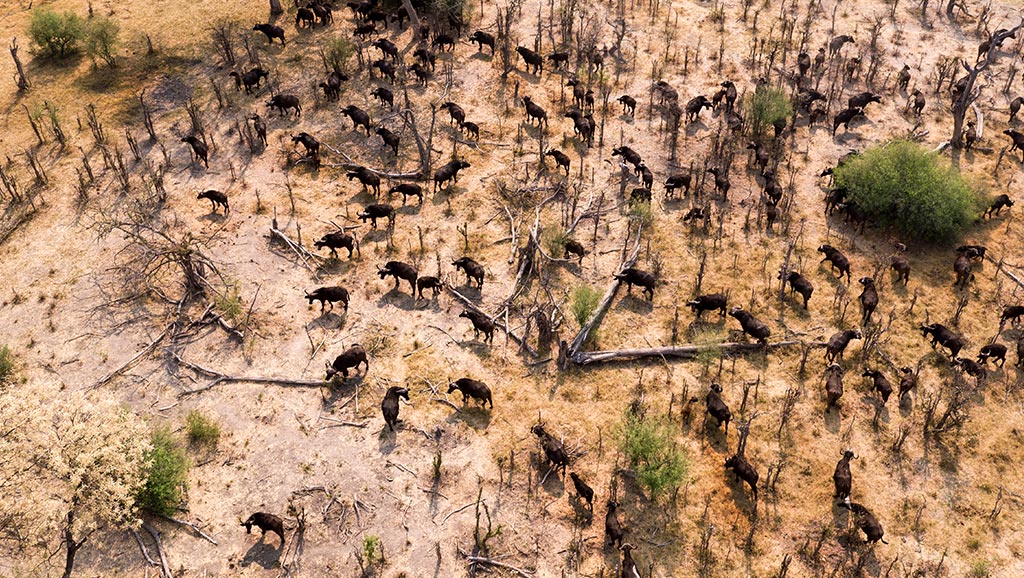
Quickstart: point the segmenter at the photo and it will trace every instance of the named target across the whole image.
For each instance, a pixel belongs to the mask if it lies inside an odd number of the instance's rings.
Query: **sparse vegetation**
[[[53,59],[62,59],[77,51],[84,35],[84,23],[82,18],[73,12],[69,11],[58,13],[46,8],[37,8],[32,12],[29,30],[29,34],[37,50],[46,57]]]
[[[619,433],[620,449],[627,459],[630,467],[635,470],[637,482],[648,491],[653,499],[663,492],[674,490],[681,484],[688,472],[688,460],[685,452],[676,445],[673,438],[673,429],[667,421],[659,418],[652,418],[630,411],[625,416],[624,423]]]
[[[949,162],[919,145],[905,140],[895,140],[870,148],[835,169],[836,186],[847,188],[850,200],[855,202],[879,225],[896,229],[910,238],[918,238],[937,243],[949,243],[957,240],[977,215],[974,195],[959,173]]]
[[[3,344],[0,348],[0,386],[5,386],[11,383],[15,375],[15,357],[9,346]]]
[[[544,230],[541,235],[542,243],[545,249],[552,258],[560,258],[564,253],[565,242],[568,238],[564,230],[560,227],[549,227]]]
[[[142,510],[161,515],[170,515],[176,512],[183,503],[187,481],[189,462],[184,450],[169,429],[161,428],[153,431],[151,435],[151,449],[147,452],[146,457],[149,468],[145,484],[138,493],[137,502]]]
[[[580,326],[584,325],[596,309],[601,299],[601,294],[593,288],[587,285],[581,285],[575,289],[572,295],[572,299],[571,308],[574,318]]]
[[[986,560],[978,560],[973,563],[969,574],[971,578],[987,578],[991,576],[991,564]]]
[[[242,318],[245,312],[239,289],[235,283],[226,288],[222,294],[217,295],[215,305],[225,319],[232,323],[238,323]]]
[[[213,419],[198,411],[194,410],[186,416],[186,427],[187,435],[190,445],[209,448],[215,448],[218,444],[221,432],[220,426]]]

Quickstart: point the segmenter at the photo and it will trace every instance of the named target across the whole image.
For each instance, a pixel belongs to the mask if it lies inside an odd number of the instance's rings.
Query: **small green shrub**
[[[221,432],[220,427],[213,419],[196,410],[192,410],[186,417],[186,430],[189,443],[195,446],[202,446],[213,448],[217,446]]]
[[[561,227],[545,228],[541,235],[542,244],[550,256],[554,258],[560,258],[564,253],[565,242],[568,238],[564,231]]]
[[[974,562],[971,568],[970,575],[971,578],[987,578],[991,576],[991,564],[986,560],[979,560]]]
[[[364,537],[362,554],[363,562],[367,568],[371,567],[383,561],[382,549],[379,536],[375,535],[368,535]]]
[[[188,459],[184,450],[178,443],[169,429],[162,428],[153,431],[151,436],[152,448],[146,457],[149,470],[146,482],[137,498],[137,503],[141,510],[160,515],[172,515],[182,503],[187,482]]]
[[[627,412],[624,424],[619,434],[620,442],[620,449],[627,458],[631,467],[635,470],[638,483],[648,491],[653,498],[665,491],[672,491],[681,484],[688,472],[688,460],[686,454],[675,445],[673,438],[673,429],[666,420],[644,417],[632,412]]]
[[[792,103],[783,88],[762,85],[757,87],[747,102],[748,114],[752,135],[756,140],[765,136],[775,123],[785,121],[794,113]]]
[[[237,285],[232,285],[226,289],[224,293],[217,296],[215,300],[216,307],[224,318],[231,323],[237,323],[241,320],[244,313],[244,309],[239,290]]]
[[[120,29],[118,23],[110,18],[102,16],[96,16],[86,23],[84,37],[85,51],[91,58],[103,60],[109,67],[116,67],[116,62],[114,53],[119,41],[118,37]]]
[[[355,51],[353,43],[349,38],[342,36],[338,36],[328,42],[326,47],[322,53],[325,66],[331,70],[341,73],[345,71],[348,60],[351,58]]]
[[[0,346],[0,386],[6,385],[12,382],[15,374],[15,358],[13,353],[7,345]]]
[[[588,321],[600,302],[601,296],[598,291],[587,285],[581,285],[575,289],[572,295],[572,300],[571,307],[573,315],[577,322],[581,327]]]
[[[51,10],[43,8],[38,8],[32,11],[29,29],[29,34],[33,43],[40,52],[52,59],[63,58],[77,51],[79,42],[83,39],[84,29],[83,19],[75,13],[68,11],[59,14]]]
[[[877,225],[896,229],[909,237],[934,242],[954,242],[976,218],[978,214],[975,195],[952,164],[936,154],[915,143],[904,140],[894,140],[879,146],[870,148],[834,169],[836,186],[847,189],[849,199],[857,203]]]
[[[649,227],[653,221],[653,213],[651,203],[640,199],[635,199],[630,201],[628,215],[630,221],[638,223],[644,227]]]

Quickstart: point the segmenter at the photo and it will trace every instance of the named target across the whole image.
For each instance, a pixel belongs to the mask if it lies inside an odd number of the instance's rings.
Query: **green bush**
[[[211,418],[198,411],[193,410],[186,416],[186,426],[187,436],[190,444],[197,446],[203,446],[214,448],[217,446],[221,432],[219,425]]]
[[[88,20],[85,29],[84,40],[86,53],[94,60],[98,58],[102,60],[110,67],[116,66],[114,51],[118,44],[119,24],[108,17],[98,16]]]
[[[588,321],[600,302],[601,296],[599,292],[587,285],[581,285],[575,289],[572,295],[571,309],[575,319],[581,327]]]
[[[757,87],[747,102],[748,116],[753,137],[759,139],[767,134],[776,122],[786,121],[793,113],[793,106],[786,92],[781,87],[773,87],[762,85]]]
[[[324,64],[328,69],[341,73],[345,71],[347,62],[351,58],[355,51],[353,43],[349,38],[342,36],[338,36],[328,42],[326,47],[322,53]]]
[[[224,293],[216,296],[215,301],[216,308],[220,311],[222,316],[228,321],[232,323],[237,323],[241,321],[245,310],[240,296],[240,292],[237,285],[232,284],[226,288]]]
[[[917,144],[904,140],[895,140],[869,149],[836,167],[834,174],[836,186],[847,189],[849,199],[857,203],[877,225],[896,229],[907,236],[934,242],[953,242],[978,215],[975,196],[956,169],[947,161]]]
[[[969,575],[972,578],[987,578],[991,576],[991,564],[986,560],[978,560],[973,563]]]
[[[64,12],[60,14],[46,8],[37,8],[32,13],[30,22],[29,33],[33,43],[39,51],[51,58],[62,58],[75,52],[78,48],[78,43],[83,39],[84,27],[83,19],[73,12]]]
[[[672,433],[673,429],[666,420],[643,417],[632,412],[627,412],[624,425],[619,433],[620,449],[629,461],[630,467],[634,469],[638,483],[650,492],[652,499],[664,491],[674,490],[681,484],[688,472],[688,461],[685,452],[679,449],[674,442]]]
[[[644,227],[649,227],[653,221],[653,211],[650,202],[639,199],[634,199],[630,201],[628,215],[630,221],[637,223]]]
[[[542,244],[552,258],[560,258],[564,253],[565,242],[568,238],[564,230],[560,227],[553,227],[544,229],[541,235]]]
[[[0,346],[0,387],[8,384],[13,380],[15,373],[15,358],[13,353],[7,345]]]
[[[151,438],[152,448],[146,457],[149,471],[145,485],[137,497],[137,503],[140,509],[157,515],[172,515],[183,502],[189,464],[185,451],[177,442],[169,429],[162,428],[153,431]]]
[[[372,566],[378,563],[382,559],[379,553],[380,543],[379,535],[368,535],[364,537],[363,544],[363,560],[367,567]]]

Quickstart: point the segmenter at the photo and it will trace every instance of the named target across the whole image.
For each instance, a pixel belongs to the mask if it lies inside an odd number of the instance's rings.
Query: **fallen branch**
[[[173,518],[171,517],[162,515],[161,517],[166,520],[192,529],[197,535],[215,545],[219,544],[211,537],[205,533],[196,525],[190,522]]]
[[[171,322],[160,335],[144,348],[126,362],[93,384],[90,389],[95,389],[105,384],[137,364],[141,359],[154,351],[158,345],[167,335],[177,322]]]
[[[437,326],[433,325],[427,325],[428,328],[434,329],[443,333],[451,339],[453,343],[457,344],[457,345],[461,343],[459,340],[454,338],[450,333],[443,329]]]
[[[299,258],[307,269],[315,275],[316,273],[315,269],[309,264],[309,260],[315,261],[324,258],[311,253],[300,245],[294,242],[283,232],[273,227],[270,228],[271,236],[280,240],[288,246]]]
[[[231,325],[220,315],[209,310],[200,321],[205,321],[209,318],[227,332],[231,336],[241,341],[244,341],[244,334],[239,330]]]
[[[383,171],[362,166],[354,162],[352,158],[339,149],[333,147],[321,141],[321,146],[345,159],[345,163],[321,163],[320,167],[342,168],[346,170],[353,170],[360,168],[378,176],[391,179],[419,179],[423,176],[420,172],[410,173],[388,173]]]
[[[1018,277],[1012,273],[1006,270],[1005,262],[1002,266],[990,256],[986,255],[985,259],[991,262],[997,266],[997,270],[1001,272],[1008,277],[1013,281],[1020,287],[1024,288],[1024,282]]]
[[[467,555],[465,559],[472,563],[478,563],[505,569],[510,570],[525,578],[532,578],[532,575],[521,569],[511,565],[495,561],[488,558],[479,557]]]
[[[204,386],[196,389],[183,391],[178,394],[180,398],[206,391],[221,383],[248,383],[272,385],[307,387],[324,387],[327,382],[316,380],[300,380],[296,379],[250,376],[236,376],[222,373],[187,361],[181,358],[177,353],[170,351],[171,356],[177,363],[197,372],[215,378],[211,382]]]
[[[468,309],[472,310],[491,319],[495,326],[505,332],[509,337],[523,348],[534,358],[539,357],[538,353],[521,338],[517,335],[505,324],[495,319],[493,319],[467,298],[454,289],[449,283],[445,283],[445,289],[464,305]]]
[[[804,343],[796,340],[769,343],[765,345],[758,343],[738,343],[732,342],[710,345],[669,346],[640,349],[629,349],[588,352],[572,352],[571,361],[578,365],[586,365],[594,363],[603,363],[651,358],[657,358],[664,360],[669,358],[680,359],[691,359],[704,352],[713,351],[724,353],[740,353],[772,350]]]
[[[167,561],[166,556],[162,547],[162,543],[157,530],[144,521],[141,526],[152,536],[155,542],[160,560],[163,578],[173,578],[173,575],[170,570]]]
[[[159,566],[160,564],[152,559],[149,553],[138,532],[134,529],[129,529],[130,532],[138,544],[143,555],[147,563],[152,566]]]
[[[448,513],[442,520],[441,524],[443,525],[451,516],[467,509],[468,508],[473,506],[478,503],[474,501]]]

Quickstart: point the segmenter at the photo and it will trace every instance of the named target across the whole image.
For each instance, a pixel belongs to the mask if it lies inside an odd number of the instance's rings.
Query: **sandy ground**
[[[620,115],[614,101],[599,120],[604,142],[588,151],[573,140],[571,120],[562,118],[565,75],[523,73],[522,65],[501,85],[497,59],[479,53],[465,41],[440,59],[437,75],[425,89],[410,84],[408,94],[420,124],[429,123],[429,103],[442,98],[442,63],[455,65],[447,96],[483,127],[479,146],[459,145],[443,111],[437,115],[435,166],[455,152],[472,164],[452,191],[400,208],[390,249],[387,233],[360,226],[361,257],[324,263],[314,274],[267,236],[274,211],[281,229],[306,245],[334,227],[359,225],[355,215],[371,198],[339,169],[288,166],[287,153],[299,130],[313,134],[358,162],[395,173],[416,170],[416,149],[401,122],[368,94],[376,84],[362,71],[336,103],[313,102],[313,86],[323,75],[316,47],[328,37],[350,33],[351,11],[338,11],[331,29],[295,32],[291,13],[282,18],[290,43],[268,48],[262,34],[250,36],[281,92],[294,92],[303,99],[301,120],[280,119],[266,112],[267,92],[236,94],[209,42],[209,26],[223,17],[241,22],[242,34],[266,16],[264,4],[213,1],[184,7],[170,2],[119,2],[93,5],[121,21],[125,42],[118,71],[94,70],[86,58],[67,70],[30,59],[25,33],[28,7],[2,6],[6,37],[18,36],[34,87],[26,96],[0,86],[0,144],[26,186],[31,178],[21,152],[35,143],[22,106],[55,103],[74,144],[61,151],[52,141],[37,147],[50,175],[43,208],[0,247],[0,324],[29,378],[87,388],[144,348],[174,319],[157,299],[114,306],[120,279],[112,266],[125,240],[100,234],[98,223],[129,200],[122,195],[109,170],[80,205],[74,189],[82,146],[95,168],[104,166],[88,131],[74,122],[94,102],[111,136],[124,149],[124,126],[145,140],[136,95],[143,87],[157,107],[159,133],[171,163],[163,216],[174,235],[191,232],[206,241],[206,253],[238,288],[246,309],[254,298],[249,337],[239,343],[214,325],[172,349],[191,362],[232,375],[322,379],[324,364],[354,342],[370,350],[370,371],[329,392],[327,389],[224,383],[197,395],[179,396],[209,379],[177,366],[162,348],[96,394],[113,396],[134,408],[154,425],[182,428],[183,417],[192,409],[212,415],[225,431],[217,452],[193,455],[186,519],[200,523],[217,547],[176,526],[158,521],[176,576],[358,575],[357,554],[366,536],[380,536],[387,564],[383,576],[460,576],[468,572],[462,554],[473,549],[474,503],[479,489],[500,535],[489,541],[491,557],[537,576],[606,575],[617,570],[619,553],[602,545],[605,505],[614,479],[634,554],[645,575],[698,576],[698,546],[709,527],[714,576],[776,576],[784,556],[793,556],[790,576],[1024,574],[1021,501],[1004,493],[1002,513],[989,517],[1001,486],[1012,492],[1022,481],[1020,371],[1013,366],[1014,329],[998,337],[1011,346],[1011,363],[993,373],[970,403],[972,418],[960,433],[925,445],[922,435],[922,398],[947,386],[952,372],[916,330],[927,311],[932,321],[949,322],[959,296],[952,289],[951,250],[907,242],[914,273],[908,287],[895,286],[882,270],[877,320],[892,325],[880,350],[899,367],[923,360],[921,386],[907,406],[892,399],[873,427],[874,398],[860,374],[863,366],[887,367],[879,357],[864,359],[855,341],[845,359],[847,388],[840,412],[824,412],[821,350],[812,350],[800,377],[800,349],[737,358],[706,356],[692,363],[657,362],[559,371],[519,353],[500,331],[490,347],[476,340],[455,299],[416,300],[379,279],[375,268],[391,258],[417,263],[422,274],[436,274],[437,263],[455,286],[488,312],[499,311],[513,289],[510,224],[495,184],[521,181],[537,200],[562,179],[552,165],[538,172],[537,129],[522,124],[522,110],[512,97],[529,95],[549,111],[546,144],[569,151],[573,167],[567,186],[580,186],[580,205],[606,194],[603,219],[583,221],[576,236],[592,250],[580,265],[544,261],[552,299],[567,308],[570,292],[584,283],[603,293],[620,262],[628,215],[619,198],[611,147],[626,143],[642,154],[658,183],[680,167],[702,166],[723,115],[707,113],[685,127],[673,165],[649,87],[656,78],[675,86],[682,102],[733,78],[742,93],[751,92],[756,77],[748,65],[751,26],[740,21],[741,3],[673,2],[659,7],[633,6],[619,70],[606,68],[612,99],[627,92],[640,100],[635,119]],[[925,145],[937,145],[951,124],[944,97],[925,90],[929,100],[920,127],[904,112],[905,96],[893,92],[895,73],[907,62],[915,73],[911,88],[932,86],[939,57],[975,54],[974,22],[952,24],[931,12],[925,29],[914,6],[898,6],[896,22],[885,19],[878,45],[887,54],[875,84],[883,104],[834,139],[827,128],[800,123],[787,142],[793,177],[789,216],[767,234],[758,220],[759,189],[740,142],[728,205],[713,202],[713,229],[705,234],[679,221],[694,200],[665,201],[655,184],[654,222],[645,235],[638,267],[661,263],[663,280],[652,303],[620,291],[598,331],[596,348],[643,347],[669,343],[679,313],[679,342],[722,341],[739,327],[731,317],[697,325],[680,305],[693,294],[700,254],[707,254],[703,291],[729,291],[731,302],[751,308],[773,327],[773,337],[814,341],[851,326],[859,316],[856,282],[849,288],[852,303],[841,318],[832,300],[847,285],[818,264],[817,246],[827,241],[851,255],[855,280],[885,263],[895,237],[870,227],[864,235],[821,213],[824,180],[818,174],[843,153],[894,136],[926,129]],[[677,495],[648,501],[628,475],[613,475],[624,463],[614,440],[624,411],[639,394],[652,414],[668,414],[689,457],[689,477]],[[1009,95],[1001,94],[1019,43],[1008,44],[979,103],[987,117],[981,149],[955,160],[994,192],[1016,195],[1021,168],[1011,155],[1001,157],[1007,105],[1021,84],[1015,79]],[[745,414],[755,418],[745,453],[765,478],[782,463],[775,487],[753,504],[721,464],[736,448],[736,429],[704,431],[702,400],[712,378],[723,383],[724,397],[736,416],[746,382],[752,386]],[[972,352],[996,335],[1001,305],[1019,301],[1020,288],[986,261],[969,290],[959,325]],[[573,503],[571,486],[545,471],[529,427],[539,419],[581,454],[572,465],[598,492],[592,516]],[[843,447],[854,447],[854,497],[880,517],[889,544],[861,545],[848,515],[832,505],[830,476]],[[108,532],[79,554],[78,574],[95,576],[143,576],[145,562],[125,532]],[[984,244],[1014,274],[1023,262],[1016,213],[979,223],[966,240]],[[846,56],[867,50],[868,29],[890,7],[877,2],[841,3],[835,13],[835,34],[855,34]],[[257,509],[293,517],[303,508],[307,528],[300,544],[293,531],[282,550],[275,538],[244,534],[237,521]],[[215,142],[209,169],[192,166],[178,137],[189,126],[184,107],[190,95],[199,103]],[[808,313],[795,298],[779,301],[776,274],[791,238],[795,265],[816,287]],[[373,119],[404,135],[396,161],[378,140],[354,131],[338,110],[349,103],[370,111]],[[443,394],[450,379],[469,375],[489,383],[495,393],[493,412]],[[269,121],[269,148],[255,157],[240,146],[234,122],[256,110]],[[345,285],[353,296],[348,314],[307,307],[301,292],[326,283]],[[395,434],[384,429],[378,402],[390,385],[407,385],[412,399],[401,407],[404,422]],[[449,263],[467,253],[488,270],[482,293],[455,274]],[[536,280],[519,296],[510,318],[520,332],[533,305],[550,299]],[[523,44],[532,45],[538,10],[547,17],[549,4],[525,3],[517,30]],[[757,38],[778,35],[778,12],[799,14],[801,23],[807,6],[759,11]],[[811,54],[830,38],[832,2],[824,2],[812,28]],[[228,193],[232,209],[225,218],[195,199],[196,191],[217,188]],[[495,5],[474,6],[471,28],[494,30]],[[535,212],[515,209],[516,246],[524,246]],[[990,28],[1014,25],[1015,4],[994,4]],[[792,418],[779,436],[779,414],[787,389],[800,393]],[[615,6],[590,5],[606,45]],[[539,217],[546,230],[564,223],[559,202],[546,206]],[[724,9],[728,40],[720,67],[715,11]],[[388,31],[409,63],[414,49],[410,32]],[[230,104],[218,109],[209,80],[222,84]],[[903,427],[910,430],[903,454],[889,449]],[[147,162],[161,162],[159,147],[142,142]],[[53,2],[52,7],[86,12],[82,2]],[[864,83],[850,82],[831,113]],[[571,318],[558,330],[569,339],[579,329]],[[150,34],[158,54],[146,57],[144,34]],[[432,460],[441,455],[441,480],[433,481]],[[0,60],[0,78],[11,78],[9,60]],[[186,312],[194,318],[206,307],[199,301]]]

